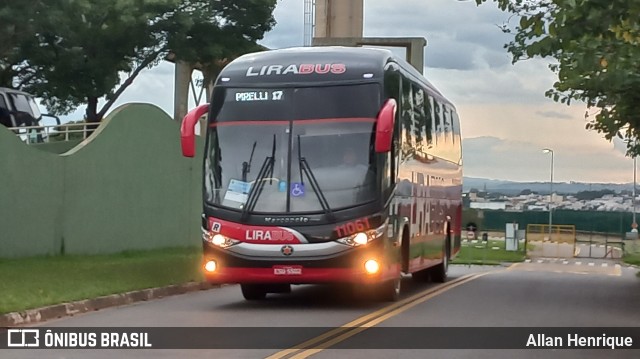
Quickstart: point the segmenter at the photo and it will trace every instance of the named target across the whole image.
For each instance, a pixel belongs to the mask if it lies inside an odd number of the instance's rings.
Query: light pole
[[[634,155],[633,159],[634,163],[633,184],[632,198],[633,208],[633,215],[632,230],[637,230],[636,213],[636,181],[636,156]]]
[[[551,241],[552,231],[552,206],[553,184],[553,180],[554,158],[554,152],[552,149],[546,148],[542,150],[545,153],[550,153],[551,155],[550,181],[549,207],[549,241]]]

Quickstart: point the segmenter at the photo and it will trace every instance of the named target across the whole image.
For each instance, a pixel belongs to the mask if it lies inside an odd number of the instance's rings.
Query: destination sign
[[[239,92],[235,94],[235,101],[238,102],[267,101],[279,101],[283,99],[284,91],[280,90],[273,90],[271,91],[253,91]]]

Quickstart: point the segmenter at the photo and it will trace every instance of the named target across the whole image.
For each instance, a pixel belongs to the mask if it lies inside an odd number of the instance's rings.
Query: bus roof
[[[277,84],[293,84],[301,82],[324,82],[365,81],[369,79],[382,79],[385,65],[389,62],[394,62],[398,64],[407,72],[438,94],[442,95],[422,75],[404,60],[397,57],[388,49],[359,47],[321,46],[323,47],[301,47],[273,50],[246,54],[234,60],[221,71],[217,81],[217,85],[230,86],[237,86]]]

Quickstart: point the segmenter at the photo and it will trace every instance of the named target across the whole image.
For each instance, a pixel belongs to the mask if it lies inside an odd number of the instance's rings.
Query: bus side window
[[[452,114],[453,131],[454,145],[454,152],[458,160],[460,159],[462,154],[461,143],[461,136],[460,121],[457,112],[453,111]]]
[[[433,113],[433,107],[432,103],[433,99],[431,96],[425,96],[424,106],[425,120],[426,146],[426,148],[431,148],[433,144],[433,122],[434,118]]]
[[[443,111],[443,130],[445,142],[451,142],[449,137],[451,130],[450,132],[451,120],[451,111],[449,106],[444,104],[442,105]]]
[[[426,127],[425,98],[425,94],[422,88],[414,84],[413,88],[414,100],[414,134],[416,141],[416,150],[423,153],[426,147]]]
[[[433,99],[434,117],[434,132],[436,140],[436,144],[437,144],[440,137],[441,137],[440,133],[442,132],[441,111],[441,106],[436,99]]]
[[[413,105],[412,84],[408,79],[403,77],[402,88],[401,122],[402,128],[402,159],[404,159],[411,155],[414,144],[412,127],[414,122],[413,115]]]
[[[385,68],[384,83],[385,98],[391,98],[395,99],[399,108],[396,110],[395,127],[393,137],[393,144],[392,149],[387,156],[385,160],[385,176],[383,180],[383,190],[385,193],[385,198],[390,194],[397,177],[397,171],[399,162],[398,160],[401,136],[400,118],[401,110],[401,79],[397,65],[393,64],[390,64]]]

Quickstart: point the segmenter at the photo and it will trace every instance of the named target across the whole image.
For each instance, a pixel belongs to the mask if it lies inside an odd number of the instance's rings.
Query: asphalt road
[[[270,335],[276,338],[282,333],[287,336],[285,343],[292,346],[326,331],[322,328],[335,328],[361,318],[355,326],[401,327],[390,333],[397,336],[414,327],[638,327],[640,322],[640,281],[635,275],[636,269],[617,266],[613,262],[584,259],[565,260],[535,260],[510,267],[478,267],[454,266],[450,268],[449,288],[434,284],[417,284],[407,277],[403,282],[403,301],[390,307],[388,303],[367,302],[338,288],[318,286],[298,286],[289,294],[270,295],[264,302],[245,302],[238,286],[230,286],[95,312],[49,322],[41,326],[86,327],[254,327],[273,328],[245,335]],[[302,350],[286,352],[275,349],[178,350],[6,350],[0,353],[1,358],[176,358],[302,358],[312,354],[314,358],[521,358],[599,358],[603,357],[626,358],[640,357],[638,350],[508,350],[330,349],[335,348],[365,347],[376,340],[371,330],[342,334],[344,340],[338,340],[326,349],[311,352]],[[322,327],[316,335],[304,330],[293,333],[289,327]],[[177,336],[187,330],[175,329]]]

